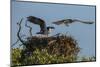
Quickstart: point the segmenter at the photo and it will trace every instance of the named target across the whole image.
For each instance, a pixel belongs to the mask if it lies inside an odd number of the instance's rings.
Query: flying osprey
[[[86,24],[93,24],[95,22],[89,21],[84,21],[76,19],[64,19],[62,20],[57,21],[52,23],[57,25],[66,24],[64,25],[69,26],[69,24],[76,22],[78,22]]]
[[[40,26],[40,32],[37,32],[37,34],[49,35],[48,34],[50,33],[51,29],[56,29],[54,27],[50,26],[46,27],[46,24],[44,20],[36,17],[34,16],[29,16],[28,18],[27,16],[27,21],[32,22],[30,23],[36,24]]]

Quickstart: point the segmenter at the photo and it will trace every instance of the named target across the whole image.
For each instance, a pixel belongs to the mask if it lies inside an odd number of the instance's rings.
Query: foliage
[[[21,58],[20,49],[13,49],[13,52],[12,52],[12,63],[13,65],[29,65],[29,64],[51,64],[51,63],[64,63],[64,62],[75,62],[76,58],[75,56],[64,56],[64,55],[58,56],[59,55],[53,54],[52,55],[47,52],[47,49],[43,49],[43,51],[40,50],[39,49],[37,49],[30,55],[29,54],[26,56],[24,60]],[[23,62],[20,62],[20,60],[23,60]],[[21,59],[19,60],[19,59]]]
[[[21,65],[21,64],[18,59],[21,58],[21,52],[22,50],[18,48],[14,48],[16,49],[12,49],[12,53],[11,56],[12,60],[11,60],[13,65]]]
[[[81,61],[85,62],[92,61],[96,61],[96,57],[94,56],[90,57],[81,57]]]
[[[63,55],[59,56],[56,54],[52,54],[52,55],[47,52],[47,49],[43,49],[42,51],[38,49],[37,49],[34,51],[33,52],[31,55],[29,54],[26,56],[24,60],[21,58],[21,54],[20,54],[22,50],[17,48],[13,49],[12,50],[12,66],[19,65],[28,65],[35,64],[33,65],[38,64],[50,64],[63,63],[68,63],[80,61],[80,62],[83,61],[81,62],[86,61],[84,62],[89,61],[87,62],[91,61],[95,61],[95,57],[80,57],[80,60],[78,60],[78,56],[65,56]],[[23,60],[21,63],[20,60]]]

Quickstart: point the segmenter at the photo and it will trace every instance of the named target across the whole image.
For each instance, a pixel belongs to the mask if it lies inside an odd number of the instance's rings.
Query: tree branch
[[[21,39],[20,34],[21,28],[21,24],[23,19],[23,17],[19,23],[17,23],[19,26],[18,33],[17,31],[17,36],[22,44],[25,45],[26,45],[25,41]]]
[[[27,25],[27,21],[26,20],[25,26],[29,28],[30,29],[29,31],[31,38],[32,36],[32,27],[31,27]]]
[[[17,41],[13,44],[10,46],[12,47],[16,45],[20,40],[18,38]],[[23,35],[19,37],[21,37],[21,38],[25,36],[26,35]]]

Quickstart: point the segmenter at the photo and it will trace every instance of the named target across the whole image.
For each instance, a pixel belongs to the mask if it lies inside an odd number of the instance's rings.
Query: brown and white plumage
[[[36,24],[40,26],[40,32],[44,32],[45,33],[46,28],[45,21],[41,19],[34,16],[30,16],[26,18],[28,19],[27,20],[34,24]]]
[[[76,19],[64,19],[62,20],[57,21],[52,23],[57,25],[66,24],[64,25],[69,26],[69,24],[73,23],[78,22],[86,24],[93,24],[95,22],[91,21],[84,21]]]
[[[49,34],[49,30],[52,29],[54,29],[54,27],[50,26],[46,27],[46,24],[44,20],[34,16],[29,16],[28,18],[27,16],[27,21],[32,22],[30,23],[36,24],[40,26],[40,32],[37,32],[37,34],[41,34],[48,35]]]

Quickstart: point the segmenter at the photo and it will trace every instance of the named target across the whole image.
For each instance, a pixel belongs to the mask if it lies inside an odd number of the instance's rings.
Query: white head
[[[53,27],[49,27],[51,26],[47,27],[47,29],[48,33],[52,32],[55,28]]]

